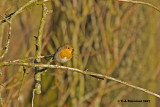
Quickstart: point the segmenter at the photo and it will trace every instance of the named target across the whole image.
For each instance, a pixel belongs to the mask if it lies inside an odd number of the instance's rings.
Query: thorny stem
[[[40,67],[49,68],[56,69],[54,68],[58,69],[62,69],[69,70],[71,71],[80,73],[86,75],[92,75],[93,77],[95,76],[100,78],[107,79],[118,82],[119,83],[123,84],[129,87],[139,90],[154,96],[160,98],[160,95],[157,94],[146,89],[130,84],[121,80],[116,79],[112,77],[106,75],[90,72],[81,70],[76,68],[72,68],[63,66],[53,65],[43,64],[27,63],[15,62],[9,61],[11,62],[6,62],[0,63],[0,67],[5,66],[11,66],[9,65],[19,66],[34,67]]]

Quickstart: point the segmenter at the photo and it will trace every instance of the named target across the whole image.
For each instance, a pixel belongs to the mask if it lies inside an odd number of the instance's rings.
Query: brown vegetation
[[[33,106],[38,107],[97,107],[132,106],[143,106],[154,107],[160,105],[160,90],[159,86],[160,82],[160,35],[160,12],[157,12],[158,8],[150,8],[153,6],[160,7],[158,0],[151,1],[147,0],[144,1],[154,5],[120,2],[128,0],[50,0],[43,3],[41,1],[31,0],[0,0],[0,7],[0,73],[1,73],[0,80],[0,106],[9,107],[29,107]],[[72,60],[62,65],[70,68],[58,68],[61,66],[47,66],[49,69],[45,72],[38,72],[38,70],[46,66],[50,58],[43,58],[43,56],[50,55],[54,53],[56,49],[65,44],[69,44],[73,46],[74,52]],[[144,102],[138,103],[132,103],[118,102],[121,100],[150,100],[150,103]],[[76,72],[70,72],[71,68]],[[34,58],[38,64],[35,64]],[[98,76],[101,79],[94,78]],[[40,85],[42,86],[38,89],[36,89]],[[40,78],[43,79],[38,82]],[[39,90],[38,94],[35,93]],[[19,64],[21,66],[15,66]],[[101,80],[102,77],[105,80]]]

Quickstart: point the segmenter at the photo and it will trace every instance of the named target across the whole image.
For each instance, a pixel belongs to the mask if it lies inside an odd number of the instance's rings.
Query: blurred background
[[[83,70],[85,70],[106,75],[125,81],[130,84],[144,88],[154,92],[160,94],[160,90],[159,86],[160,82],[160,29],[160,13],[149,7],[141,5],[122,2],[119,2],[115,0],[52,0],[46,3],[49,10],[53,10],[53,12],[47,15],[42,44],[42,55],[49,55],[54,53],[58,47],[67,43],[73,46],[74,50],[74,55],[71,61],[64,65],[67,66],[77,68]],[[42,73],[42,95],[35,95],[35,107],[129,107],[127,106],[134,107],[136,106],[141,107],[160,107],[160,99],[148,94],[121,84],[110,80],[104,81],[85,75],[64,70],[56,69],[50,69],[46,72]],[[8,52],[5,56],[5,58],[0,62],[13,60],[28,57],[35,56],[35,40],[34,36],[37,35],[42,14],[41,5],[37,5],[32,8],[24,11],[18,15],[13,19],[11,41]],[[26,68],[26,75],[24,75],[23,67],[15,66],[1,67],[0,85],[1,84],[0,90],[1,106],[2,104],[6,107],[31,107],[32,93],[34,86],[34,68]],[[8,15],[17,10],[30,0],[0,0],[0,14],[3,16]],[[9,28],[7,23],[0,24],[0,47],[1,51],[5,45]],[[117,102],[120,100],[150,100],[150,103],[133,103]],[[143,0],[160,8],[160,4],[159,0]],[[47,60],[43,59],[41,63],[47,63]],[[26,61],[30,63],[34,61]]]

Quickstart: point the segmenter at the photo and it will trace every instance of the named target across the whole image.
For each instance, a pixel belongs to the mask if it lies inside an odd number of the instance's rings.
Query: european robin
[[[53,59],[55,62],[64,63],[68,61],[72,58],[73,52],[73,48],[69,45],[65,45],[63,46],[59,48],[58,48],[53,57]]]
[[[73,49],[70,45],[66,45],[64,46],[63,46],[57,49],[57,51],[53,54],[55,55],[50,55],[47,57],[53,56],[53,61],[61,63],[64,63],[68,61],[72,58],[73,53]],[[104,80],[104,78],[99,77],[95,75],[90,75],[90,76],[100,79]],[[46,68],[45,69],[46,71]]]

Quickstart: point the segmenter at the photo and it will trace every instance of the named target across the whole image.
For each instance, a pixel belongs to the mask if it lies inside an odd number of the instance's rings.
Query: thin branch
[[[35,93],[35,89],[33,89],[32,95],[33,93],[32,100],[32,107],[34,107],[34,101]]]
[[[119,0],[117,1],[124,2],[125,2],[137,4],[141,4],[146,5],[153,8],[159,12],[160,12],[160,9],[159,9],[155,6],[149,3],[140,1],[127,0]]]
[[[1,16],[3,15],[0,15],[3,19],[4,20],[9,23],[11,22],[7,19],[8,18]]]
[[[6,15],[5,20],[3,17],[3,20],[0,20],[0,24],[1,24],[7,21],[8,20],[12,21],[14,17],[21,13],[22,12],[26,9],[28,8],[26,7],[31,8],[35,6],[32,4],[36,3],[37,0],[31,0],[28,2],[16,11],[14,12],[13,12],[7,16]]]
[[[54,68],[58,69],[62,69],[69,70],[71,71],[80,73],[86,75],[90,75],[105,79],[107,79],[118,82],[119,83],[123,84],[129,87],[131,87],[135,89],[139,90],[154,96],[160,98],[160,95],[157,94],[146,89],[136,86],[132,85],[133,84],[128,84],[128,83],[114,78],[106,75],[95,73],[81,70],[76,68],[72,68],[63,66],[53,65],[42,64],[28,63],[15,62],[9,61],[11,62],[4,62],[0,63],[0,67],[5,66],[11,66],[9,65],[19,66],[34,67],[40,67],[49,68],[56,69]]]
[[[23,62],[27,60],[42,59],[43,58],[49,58],[54,56],[54,54],[50,55],[44,56],[30,57],[29,57],[18,59],[13,60],[13,62]]]
[[[0,57],[0,59],[5,58],[3,57],[7,54],[9,47],[11,35],[12,26],[11,28],[11,22],[7,23],[9,24],[9,28],[8,37],[6,44],[4,48],[4,52],[3,53]]]

